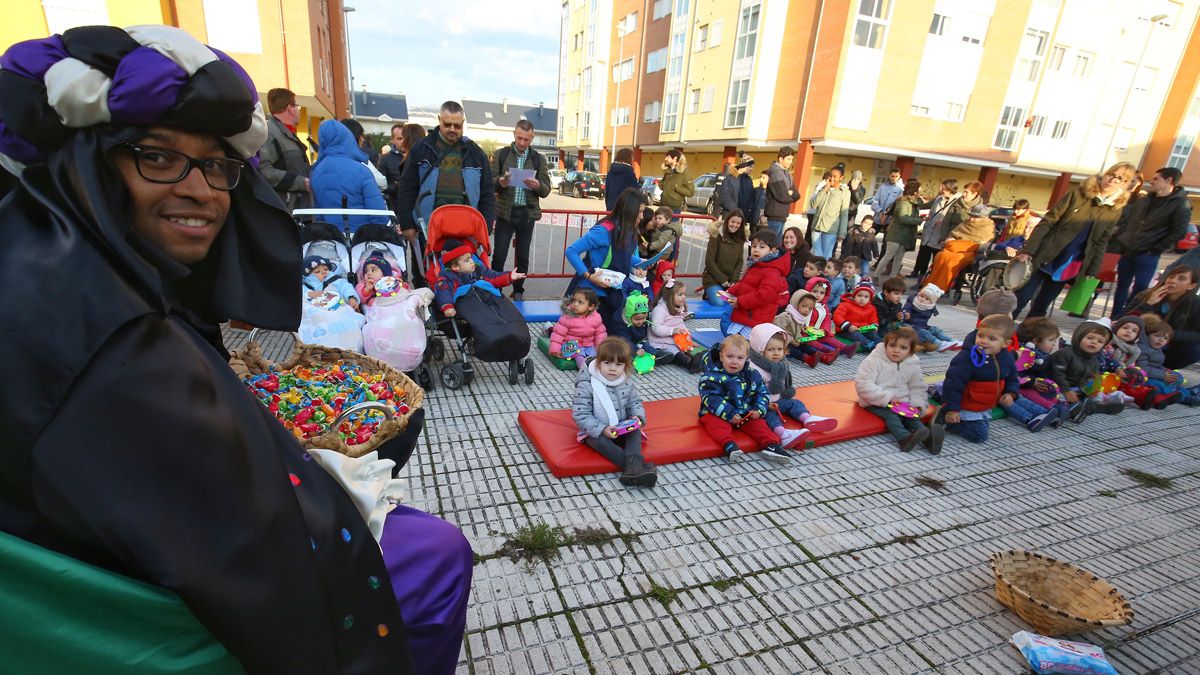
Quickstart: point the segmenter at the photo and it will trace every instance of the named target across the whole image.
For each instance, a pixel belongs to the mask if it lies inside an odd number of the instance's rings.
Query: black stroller
[[[455,389],[471,384],[475,370],[467,356],[472,356],[484,362],[508,362],[508,383],[515,386],[522,377],[528,386],[534,383],[534,364],[528,355],[531,343],[528,327],[522,315],[508,298],[471,286],[455,302],[456,317],[444,317],[435,301],[433,311],[435,328],[454,340],[460,358],[441,367],[440,380],[448,388]],[[472,246],[478,264],[489,266],[490,250],[486,222],[480,212],[466,205],[446,205],[436,209],[429,218],[426,277],[431,287],[436,287],[442,276],[442,264],[438,253],[448,239],[457,239]]]

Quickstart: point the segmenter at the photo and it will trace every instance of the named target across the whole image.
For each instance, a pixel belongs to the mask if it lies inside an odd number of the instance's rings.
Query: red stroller
[[[484,362],[508,362],[508,384],[515,385],[523,377],[526,384],[534,383],[534,365],[528,356],[531,340],[525,319],[508,298],[471,286],[460,289],[461,294],[455,301],[456,316],[450,319],[442,315],[440,307],[433,307],[433,326],[451,339],[458,348],[458,359],[443,366],[440,371],[440,379],[447,388],[456,389],[472,382],[475,370],[467,355]],[[431,287],[436,288],[443,274],[440,252],[448,239],[455,239],[472,247],[477,264],[490,267],[490,246],[486,222],[478,210],[466,205],[446,205],[436,209],[431,215],[428,225],[428,244],[426,250],[426,279]]]

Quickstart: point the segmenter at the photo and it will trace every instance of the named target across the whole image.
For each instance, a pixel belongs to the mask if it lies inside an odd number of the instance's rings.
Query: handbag
[[[1072,284],[1068,293],[1061,304],[1062,310],[1071,314],[1083,314],[1090,302],[1101,281],[1096,277],[1086,276]]]

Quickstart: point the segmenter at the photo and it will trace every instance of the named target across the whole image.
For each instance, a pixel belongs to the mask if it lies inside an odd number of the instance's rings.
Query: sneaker
[[[834,363],[838,355],[838,352],[834,351],[822,353],[819,357],[820,362],[827,365]],[[1198,396],[1196,400],[1200,400],[1200,396]]]
[[[941,452],[946,433],[944,424],[939,421],[935,417],[935,422],[928,427],[928,436],[923,441],[924,446],[927,448],[931,455],[937,455]]]
[[[805,428],[811,432],[825,432],[835,430],[838,426],[838,420],[834,418],[823,417],[810,414],[803,423]]]
[[[689,373],[694,374],[699,374],[705,369],[705,364],[703,354],[692,354],[694,355],[689,355],[691,359],[688,368]]]
[[[653,487],[657,478],[655,465],[644,461],[641,457],[628,457],[623,472],[619,480],[621,484],[627,487]]]
[[[1029,431],[1035,433],[1039,432],[1051,424],[1058,419],[1058,409],[1052,408],[1046,413],[1038,415],[1031,419],[1025,424]]]
[[[1193,394],[1189,393],[1181,397],[1178,402],[1189,407],[1195,407],[1200,406],[1200,394]]]
[[[524,300],[523,292],[513,292],[511,295],[511,300],[514,302],[520,302]]]
[[[938,352],[943,352],[951,350],[955,345],[955,341],[944,341],[937,345],[936,350]]]
[[[909,452],[919,443],[923,442],[930,437],[931,433],[930,429],[922,427],[912,432],[903,439],[898,440],[899,449],[903,452]]]
[[[815,368],[817,364],[817,356],[815,353],[805,354],[801,361],[811,368]]]
[[[1078,424],[1082,423],[1091,411],[1089,408],[1087,399],[1083,399],[1078,402],[1070,406],[1067,419],[1072,422]]]
[[[724,455],[729,461],[734,462],[742,461],[745,457],[745,453],[734,443],[730,442],[725,445],[723,449]]]
[[[957,341],[952,341],[952,346],[947,350],[956,352],[962,350],[964,345],[962,341]]]
[[[802,429],[785,429],[780,433],[781,445],[786,448],[794,448],[798,445],[803,447],[810,432],[806,427]]]
[[[857,353],[858,343],[854,342],[850,342],[842,347],[842,353],[849,358],[852,358]]]
[[[682,366],[690,367],[692,360],[691,355],[681,351],[679,352],[675,352],[672,358],[672,363]]]
[[[762,449],[762,453],[764,458],[775,463],[786,464],[790,462],[790,456],[784,448],[778,444],[769,444]]]
[[[1170,405],[1177,402],[1181,397],[1181,393],[1177,391],[1167,394],[1159,394],[1153,397],[1153,407],[1160,410],[1165,408]]]

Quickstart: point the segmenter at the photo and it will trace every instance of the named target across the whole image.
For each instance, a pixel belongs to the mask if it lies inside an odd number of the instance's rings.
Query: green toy
[[[633,359],[634,370],[639,374],[645,374],[650,372],[654,369],[656,361],[655,357],[649,353],[643,353]]]

